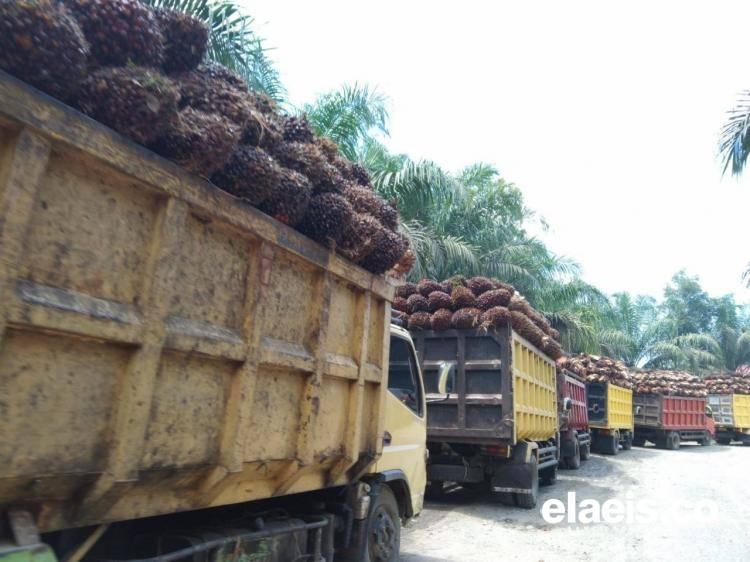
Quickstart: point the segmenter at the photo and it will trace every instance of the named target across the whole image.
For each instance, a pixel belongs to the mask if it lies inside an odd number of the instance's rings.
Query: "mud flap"
[[[537,444],[522,442],[517,445],[514,449],[512,457],[509,461],[495,467],[491,480],[491,484],[493,492],[501,492],[508,493],[513,492],[523,494],[528,493],[534,486],[534,482],[537,478],[537,468],[536,463],[531,463],[531,457],[536,455]]]

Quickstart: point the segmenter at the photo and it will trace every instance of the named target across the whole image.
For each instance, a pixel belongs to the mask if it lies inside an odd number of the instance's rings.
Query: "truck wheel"
[[[609,455],[617,455],[619,452],[619,437],[616,435],[611,435],[601,438],[602,446],[602,453]]]
[[[680,435],[676,432],[670,432],[666,437],[666,448],[669,450],[678,450],[680,447]]]
[[[632,445],[639,447],[641,447],[645,446],[646,439],[642,437],[638,437],[637,435],[633,437],[632,441]]]
[[[711,444],[711,439],[709,435],[703,435],[705,436],[698,440],[698,444],[703,447],[708,446]]]
[[[514,495],[512,492],[497,492],[493,494],[494,498],[500,503],[507,506],[516,506]]]
[[[583,445],[580,449],[580,461],[584,461],[589,459],[591,455],[591,444]]]
[[[542,470],[540,476],[540,481],[541,485],[548,486],[556,484],[558,468],[557,466],[553,466]]]
[[[633,440],[632,434],[628,434],[623,441],[622,446],[623,450],[632,450]]]
[[[539,492],[539,472],[537,468],[538,462],[536,457],[532,456],[530,461],[527,466],[531,472],[531,484],[530,493],[526,494],[522,494],[514,493],[516,506],[526,509],[533,509],[537,504]]]
[[[370,511],[367,524],[367,545],[364,562],[396,562],[399,558],[401,522],[396,498],[391,490],[387,485],[383,485]]]
[[[731,439],[727,438],[716,438],[716,442],[721,445],[730,445],[731,441]]]
[[[573,455],[565,458],[565,467],[569,469],[576,469],[580,468],[581,460],[581,448],[576,438],[574,445],[574,451]]]

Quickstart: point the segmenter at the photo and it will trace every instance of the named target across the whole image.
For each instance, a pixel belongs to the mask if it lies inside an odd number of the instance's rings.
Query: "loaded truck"
[[[366,272],[300,234],[71,109],[0,72],[0,559],[4,562],[213,559],[229,556],[256,560],[397,560],[401,523],[421,511],[425,482],[426,406],[419,367],[408,331],[389,326],[393,284],[385,277]]]
[[[728,445],[733,441],[738,441],[745,445],[750,445],[750,395],[732,394],[721,395],[711,394],[708,397],[708,403],[711,408],[716,432],[715,438],[717,443],[723,445]]]
[[[634,435],[633,406],[633,390],[615,385],[609,382],[586,382],[589,423],[591,431],[592,449],[600,453],[611,455],[617,455],[621,444],[624,451],[631,449]]]
[[[424,375],[428,401],[427,434],[429,452],[428,471],[428,491],[435,494],[443,492],[446,482],[491,490],[502,503],[528,508],[537,505],[539,483],[550,484],[556,480],[558,464],[558,418],[555,362],[512,330],[510,322],[486,332],[474,330],[412,331]]]
[[[560,467],[570,469],[578,469],[582,461],[590,458],[591,446],[591,435],[589,429],[588,410],[586,388],[586,384],[580,377],[569,371],[563,369],[558,372],[557,381],[559,416],[560,456]]]
[[[647,440],[652,442],[659,448],[674,450],[679,449],[681,441],[694,441],[703,446],[711,445],[711,429],[707,412],[706,399],[697,397],[667,396],[651,394],[634,393],[633,398],[634,425],[635,429],[633,443],[637,446],[643,446]]]

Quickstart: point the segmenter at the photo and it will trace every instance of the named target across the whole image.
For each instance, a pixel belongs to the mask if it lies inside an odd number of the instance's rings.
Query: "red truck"
[[[635,433],[633,444],[642,447],[647,440],[654,443],[658,448],[679,449],[681,441],[695,441],[703,446],[710,445],[713,432],[713,423],[706,411],[706,398],[671,396],[665,396],[653,394],[633,394],[633,401]]]
[[[575,469],[580,467],[580,461],[589,459],[591,448],[591,437],[589,426],[586,385],[580,377],[567,370],[560,370],[557,375],[557,383],[559,414],[560,446],[560,464],[562,468]]]

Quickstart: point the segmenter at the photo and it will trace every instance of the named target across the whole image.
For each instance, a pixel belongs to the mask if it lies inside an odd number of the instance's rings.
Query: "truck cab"
[[[411,517],[422,511],[426,481],[426,402],[421,370],[412,339],[407,330],[391,324],[390,341],[388,385],[385,410],[385,428],[382,455],[373,471],[392,478],[392,487],[403,486],[403,511],[402,516]]]

